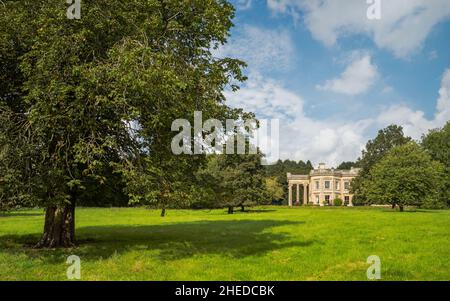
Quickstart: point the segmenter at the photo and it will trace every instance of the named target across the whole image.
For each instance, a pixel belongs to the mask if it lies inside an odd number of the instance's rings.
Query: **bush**
[[[446,202],[437,196],[431,197],[433,196],[429,196],[427,197],[426,197],[420,207],[420,208],[425,209],[445,209],[447,208],[446,204],[447,206]]]
[[[343,200],[339,198],[338,198],[334,200],[334,206],[342,206],[343,204]]]

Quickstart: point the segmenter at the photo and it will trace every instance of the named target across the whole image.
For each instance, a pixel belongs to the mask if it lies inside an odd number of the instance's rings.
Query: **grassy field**
[[[18,212],[0,215],[0,280],[66,280],[66,257],[72,254],[81,257],[81,280],[366,280],[367,258],[371,255],[378,255],[382,260],[382,280],[450,280],[450,211],[418,211],[400,213],[385,209],[333,208],[292,208],[267,207],[245,213],[227,214],[224,210],[200,211],[169,210],[167,217],[161,218],[158,211],[142,209],[77,209],[77,236],[80,246],[70,250],[35,250],[26,246],[38,240],[43,224],[43,212],[38,210]]]

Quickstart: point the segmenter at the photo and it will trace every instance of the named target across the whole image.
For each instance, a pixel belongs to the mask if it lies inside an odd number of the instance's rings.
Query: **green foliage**
[[[398,205],[403,210],[404,206],[419,206],[424,204],[425,200],[438,198],[439,193],[443,186],[444,166],[440,163],[432,160],[430,156],[418,145],[411,141],[410,143],[400,146],[394,148],[386,154],[387,155],[374,165],[370,171],[370,180],[363,183],[362,190],[370,204],[385,204]]]
[[[376,164],[393,148],[407,143],[411,141],[411,137],[405,137],[401,126],[391,125],[384,129],[380,130],[377,135],[373,140],[369,140],[361,156],[356,163],[359,168],[361,168],[359,175],[352,182],[351,189],[355,196],[354,203],[361,203],[368,204],[368,197],[365,193],[365,191],[362,187],[366,183],[371,181],[370,174],[372,167]]]
[[[334,206],[341,206],[345,203],[344,202],[342,199],[338,198],[336,198],[333,203],[334,203]]]
[[[100,197],[94,203],[98,205],[121,202],[128,197],[118,191],[123,187],[134,202],[142,201],[164,205],[177,200],[187,200],[193,188],[185,182],[191,180],[196,167],[200,166],[204,158],[173,157],[170,150],[171,122],[178,118],[192,119],[193,110],[205,110],[205,117],[225,118],[243,112],[225,107],[223,91],[227,86],[237,90],[235,83],[245,79],[241,72],[242,62],[228,58],[218,59],[212,56],[211,50],[226,42],[235,9],[226,1],[200,0],[192,1],[164,0],[111,1],[97,0],[82,3],[82,20],[69,20],[66,16],[67,4],[63,1],[55,0],[37,1],[7,1],[0,5],[0,195],[1,208],[32,203],[43,207],[52,204],[93,204],[92,197]]]
[[[312,163],[308,160],[306,163],[302,161],[296,162],[297,161],[287,160],[284,161],[280,160],[275,163],[276,164],[270,165],[265,167],[267,177],[276,177],[283,188],[284,193],[283,194],[283,198],[286,202],[288,193],[288,188],[287,173],[298,174],[309,174],[313,168]]]
[[[422,146],[425,148],[432,158],[434,160],[438,161],[447,166],[450,166],[450,122],[446,122],[448,123],[443,127],[444,128],[431,130],[428,134],[423,136],[422,141]]]
[[[445,167],[445,185],[441,193],[441,198],[446,205],[450,207],[450,122],[446,122],[448,123],[441,129],[431,130],[428,134],[423,136],[422,141],[422,145],[431,156],[433,160],[441,162]],[[433,202],[431,199],[427,204],[427,208],[440,208],[443,204],[440,202]]]
[[[342,170],[349,170],[353,167],[354,168],[358,167],[358,164],[356,162],[352,162],[348,161],[347,162],[343,162],[335,169]]]
[[[211,200],[212,206],[209,207],[221,208],[226,207],[230,208],[240,206],[244,207],[267,203],[271,201],[266,188],[266,184],[264,174],[265,170],[261,164],[262,154],[249,154],[243,155],[235,154],[233,155],[213,155],[209,157],[209,161],[206,168],[198,172],[197,176],[199,180],[203,185],[204,189],[208,189],[209,192],[213,192]]]
[[[270,200],[274,201],[278,201],[284,198],[284,192],[283,187],[279,182],[278,178],[276,177],[268,177],[270,178],[266,178],[266,189]]]

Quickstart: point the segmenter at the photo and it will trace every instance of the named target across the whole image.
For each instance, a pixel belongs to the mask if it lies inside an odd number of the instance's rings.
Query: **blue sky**
[[[231,0],[237,9],[234,27],[228,44],[219,50],[220,54],[243,59],[249,65],[246,72],[250,78],[238,93],[226,93],[230,104],[256,113],[259,118],[276,118],[280,120],[280,150],[282,159],[311,160],[315,163],[325,162],[332,166],[347,160],[355,160],[366,142],[375,135],[376,131],[392,123],[403,125],[407,134],[417,139],[430,129],[444,125],[450,118],[450,0],[381,0],[380,20],[369,20],[366,13],[370,5],[363,0]]]

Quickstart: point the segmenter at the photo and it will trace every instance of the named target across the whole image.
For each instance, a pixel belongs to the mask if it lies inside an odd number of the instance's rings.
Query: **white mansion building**
[[[296,198],[296,205],[300,205],[300,185],[303,189],[303,204],[305,205],[310,204],[323,206],[326,204],[334,205],[334,200],[339,199],[343,200],[345,206],[353,206],[353,196],[350,192],[350,183],[359,173],[360,169],[354,168],[350,170],[342,170],[328,169],[325,164],[321,163],[318,168],[311,171],[309,175],[294,175],[289,173],[287,174],[289,189],[289,206],[293,206],[293,189],[295,186]]]

